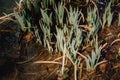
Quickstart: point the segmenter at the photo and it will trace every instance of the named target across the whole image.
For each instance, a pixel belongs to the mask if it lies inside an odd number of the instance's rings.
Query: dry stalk
[[[102,47],[103,50],[108,44],[109,43],[105,43]]]
[[[0,17],[0,20],[4,20],[4,19],[9,17],[14,16],[14,13],[9,13],[11,14],[8,14],[4,16]]]
[[[58,67],[52,71],[47,77],[45,80],[47,80],[60,68]]]
[[[57,64],[62,65],[62,63],[53,61],[37,61],[33,63],[36,64]]]
[[[62,55],[61,57],[59,57],[53,60],[56,61],[62,59]]]
[[[117,36],[118,36],[119,39],[120,37],[120,33],[119,32]]]
[[[29,62],[36,58],[36,57],[40,55],[37,54],[36,55],[29,59],[21,62],[17,62],[17,64],[24,64]]]
[[[111,46],[117,42],[120,42],[120,39],[115,39],[111,44]]]
[[[62,65],[62,71],[61,69],[62,73],[63,75],[64,73],[65,60],[66,48],[66,44],[64,44],[63,54]]]
[[[83,63],[81,63],[79,68],[80,70],[80,76],[79,74],[81,80],[82,76],[82,75]]]
[[[10,18],[14,16],[14,13],[9,13],[11,14],[8,14],[4,16],[0,17],[0,24],[4,23],[5,22],[10,20],[15,22],[16,21]]]
[[[78,65],[74,64],[74,80],[77,80],[77,66]]]

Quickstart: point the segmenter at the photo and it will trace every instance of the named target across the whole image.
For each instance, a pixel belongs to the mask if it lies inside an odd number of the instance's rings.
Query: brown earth
[[[10,21],[0,24],[0,80],[74,80],[74,67],[70,61],[66,62],[65,69],[65,73],[63,77],[60,72],[61,70],[62,55],[59,53],[55,53],[49,54],[49,52],[44,48],[40,46],[31,39],[29,46],[29,47],[24,45],[27,43],[24,44],[24,43],[20,45],[19,38],[19,30],[17,25]],[[86,73],[83,66],[82,73],[84,74],[80,75],[80,68],[77,68],[78,73],[77,78],[78,76],[78,80],[91,80],[91,78],[94,80],[119,80],[120,78],[119,73],[120,75],[120,56],[118,56],[118,51],[120,47],[120,26],[117,26],[117,23],[116,23],[109,27],[107,25],[99,34],[99,43],[103,45],[101,60],[105,59],[109,62],[99,65],[95,71]],[[91,47],[87,47],[84,53],[89,54],[91,51]],[[30,35],[28,34],[23,37]],[[34,63],[37,61],[39,63]],[[26,53],[27,51],[27,55]]]
[[[74,80],[74,68],[72,64],[71,64],[69,60],[68,61],[66,64],[67,64],[65,67],[65,73],[63,77],[60,72],[61,68],[62,56],[60,53],[55,53],[49,54],[49,52],[44,48],[36,44],[37,43],[30,42],[29,46],[31,47],[21,46],[23,47],[23,51],[19,54],[17,52],[9,52],[15,57],[10,57],[8,54],[8,57],[0,59],[0,69],[1,73],[0,80],[63,80],[62,78],[64,77],[64,80],[70,80]],[[95,77],[94,78],[92,77],[95,80],[96,80],[96,78],[101,79],[108,80],[119,80],[120,78],[119,73],[120,75],[120,56],[116,57],[118,52],[118,50],[120,47],[120,27],[114,25],[109,27],[107,26],[102,30],[99,36],[100,37],[99,40],[100,44],[105,45],[102,50],[102,54],[101,59],[105,59],[108,60],[108,63],[101,64],[97,69],[94,74],[88,73],[87,72],[87,76],[83,71],[82,80],[85,80],[91,79],[91,75]],[[91,48],[89,47],[85,50],[89,52],[82,52],[88,54],[91,50]],[[26,51],[28,51],[28,57],[24,56],[23,55],[25,55],[24,49]],[[9,32],[1,32],[1,36],[3,39],[2,35],[3,33],[5,34]],[[78,74],[79,76],[80,75],[79,72],[80,69],[78,67]],[[12,50],[17,51],[17,49],[14,49],[14,48],[10,50],[14,51]],[[81,80],[82,79],[78,76],[78,79],[79,80]],[[39,63],[34,63],[37,61]],[[54,62],[58,62],[59,63],[54,63]],[[16,39],[17,41],[17,38],[13,38]],[[8,49],[7,46],[6,49]],[[14,34],[16,33],[15,31]],[[19,56],[21,56],[22,54],[22,57]],[[9,34],[8,36],[10,36]],[[100,41],[104,41],[102,42]],[[37,54],[34,54],[35,53]],[[84,69],[83,70],[84,72]]]

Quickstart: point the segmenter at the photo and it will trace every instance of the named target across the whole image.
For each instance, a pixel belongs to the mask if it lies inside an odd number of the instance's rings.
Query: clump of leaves
[[[89,8],[88,11],[87,19],[88,23],[88,27],[91,27],[91,29],[88,34],[88,38],[90,38],[90,36],[95,36],[98,32],[101,26],[100,25],[100,20],[98,12],[98,10],[95,6],[93,9]]]
[[[105,24],[107,23],[108,26],[110,26],[112,21],[113,15],[113,13],[111,11],[111,7],[112,1],[110,1],[108,5],[105,9],[105,11],[103,15],[103,19],[101,20],[103,20],[102,24],[102,28],[104,28]]]
[[[18,14],[15,10],[14,12],[15,16],[19,23],[21,27],[21,28],[22,31],[26,31],[25,27],[24,29],[25,25],[24,20],[24,15],[18,15]]]
[[[103,63],[107,61],[98,61],[100,60],[101,52],[101,48],[102,50],[101,45],[99,48],[98,44],[97,37],[96,40],[95,39],[94,44],[95,50],[92,50],[91,55],[83,56],[85,55],[80,54],[85,60],[86,64],[86,68],[88,72],[90,71],[94,71],[98,65],[102,64]]]

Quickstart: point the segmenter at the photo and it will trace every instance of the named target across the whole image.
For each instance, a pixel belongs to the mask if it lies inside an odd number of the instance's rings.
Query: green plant
[[[119,47],[118,55],[120,58],[120,49]]]
[[[89,55],[85,56],[79,53],[79,55],[83,57],[85,59],[86,63],[86,67],[87,71],[91,71],[95,70],[97,66],[107,61],[99,61],[101,54],[101,48],[102,50],[101,45],[99,48],[97,38],[94,43],[95,43],[95,51],[92,50],[91,55]]]
[[[58,7],[56,6],[54,10],[55,10],[56,21],[57,25],[60,25],[58,26],[63,27],[64,22],[63,24],[64,13],[64,5],[61,1],[61,3],[58,3]]]
[[[120,26],[120,12],[119,14],[118,17],[119,15],[118,20],[118,26]]]
[[[69,59],[75,66],[80,64],[80,59],[77,59],[77,54],[76,52],[78,51],[82,41],[82,32],[80,28],[77,26],[79,26],[78,19],[79,21],[80,11],[79,13],[78,9],[76,9],[72,10],[72,7],[70,7],[70,11],[69,11],[66,9],[68,16],[68,20],[66,24],[64,24],[60,25],[64,27],[60,28],[59,29],[56,25],[56,29],[57,33],[56,35],[57,43],[56,41],[57,51],[62,52],[63,56],[62,65],[62,75],[64,70],[65,57],[66,55],[68,59],[69,57]],[[61,19],[62,21],[62,18]]]
[[[105,24],[107,23],[109,27],[110,26],[112,21],[113,15],[113,13],[111,11],[111,6],[112,2],[110,1],[107,7],[105,8],[105,12],[104,12],[102,20],[103,20],[102,24],[102,28],[104,28]]]
[[[56,41],[57,51],[61,51],[59,52],[63,51],[64,44],[66,43],[65,38],[65,36],[63,30],[56,27],[57,32],[56,36],[57,42]]]
[[[97,11],[98,11],[97,7],[92,8],[94,9],[89,8],[87,12],[88,12],[87,19],[88,23],[88,27],[91,27],[91,29],[88,33],[88,40],[92,35],[92,37],[96,35],[98,32],[101,26],[100,25],[100,20],[99,15]]]
[[[14,12],[15,16],[19,23],[21,27],[21,30],[25,32],[26,31],[25,26],[24,19],[24,15],[19,15],[15,10]]]
[[[35,27],[34,29],[35,35],[37,39],[37,40],[41,46],[42,44],[41,37],[40,37],[38,28]]]
[[[47,11],[44,11],[42,8],[41,11],[42,17],[40,22],[39,20],[40,27],[42,31],[43,35],[43,43],[44,47],[47,47],[49,51],[52,51],[52,48],[50,42],[51,44],[51,36],[52,38],[51,34],[52,36],[51,31],[51,27],[50,29],[52,22],[52,15],[51,13],[49,18],[49,14],[48,16]]]
[[[73,27],[79,27],[77,26],[79,22],[78,22],[80,14],[80,12],[78,8],[74,9],[76,8],[72,8],[70,5],[70,11],[69,11],[66,9],[68,17],[67,25]]]

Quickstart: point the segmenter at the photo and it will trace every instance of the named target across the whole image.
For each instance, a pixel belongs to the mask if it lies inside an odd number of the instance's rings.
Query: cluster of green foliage
[[[81,58],[77,58],[78,54],[84,58],[86,62],[87,70],[93,70],[97,67],[96,66],[106,61],[99,61],[101,53],[101,45],[99,48],[98,43],[98,41],[96,35],[97,35],[100,28],[104,28],[104,27],[107,23],[109,27],[111,25],[113,13],[111,11],[111,6],[112,2],[108,2],[110,3],[106,6],[105,12],[103,13],[102,20],[99,16],[99,11],[94,1],[90,0],[91,1],[86,0],[85,2],[90,2],[94,5],[91,7],[90,5],[87,9],[87,18],[85,18],[84,17],[84,11],[82,14],[82,9],[79,7],[75,7],[71,5],[71,0],[62,0],[58,1],[54,0],[23,0],[22,4],[17,4],[19,5],[19,9],[17,12],[16,10],[14,11],[16,18],[18,21],[21,27],[21,30],[24,32],[28,33],[32,31],[33,31],[39,43],[45,47],[47,47],[50,53],[54,50],[63,54],[62,69],[62,75],[64,72],[65,56],[75,65],[79,66],[81,62]],[[82,54],[78,51],[82,51],[83,46],[87,45],[90,44],[94,46],[96,50],[92,50],[91,55],[84,56],[84,54]],[[87,19],[87,24],[83,25],[80,23],[82,19],[84,21]],[[77,1],[82,1],[80,0],[74,0]]]

